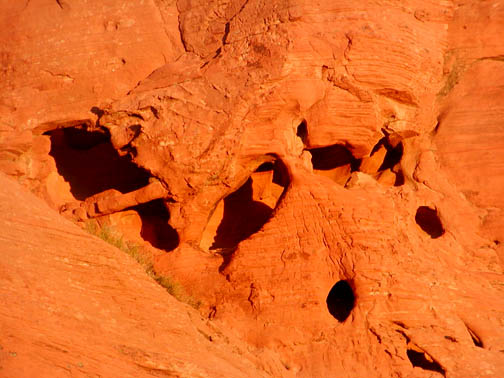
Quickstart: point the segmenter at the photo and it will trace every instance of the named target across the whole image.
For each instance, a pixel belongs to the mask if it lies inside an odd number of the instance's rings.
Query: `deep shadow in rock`
[[[402,142],[399,142],[396,147],[393,147],[389,146],[386,142],[385,146],[387,150],[384,160],[382,164],[379,169],[379,171],[381,171],[394,168],[401,160],[403,155],[404,149]]]
[[[308,132],[306,120],[303,120],[298,126],[297,128],[296,135],[300,138],[304,145],[305,144],[306,144],[308,140]]]
[[[352,288],[350,284],[345,280],[340,280],[332,287],[327,297],[326,302],[328,309],[329,313],[334,317],[340,322],[344,322],[348,317],[353,309],[355,304],[355,296]]]
[[[355,159],[349,149],[342,145],[338,144],[319,148],[314,148],[308,149],[312,157],[311,161],[313,167],[314,173],[329,178],[336,183],[343,186],[347,183],[351,176],[351,172],[358,170],[361,163],[361,159]]]
[[[165,204],[163,199],[158,199],[146,203],[137,205],[130,209],[137,211],[142,221],[141,237],[146,241],[150,243],[153,247],[167,251],[173,251],[179,244],[179,236],[176,230],[169,225],[170,214]]]
[[[100,130],[89,131],[85,128],[75,127],[68,127],[47,132],[51,141],[51,149],[50,154],[55,160],[58,172],[70,185],[71,192],[77,200],[84,200],[93,195],[109,189],[116,189],[123,193],[136,190],[148,184],[150,173],[134,164],[128,156],[120,156],[111,144],[108,133]]]
[[[385,148],[386,153],[380,166],[378,169],[378,172],[382,172],[388,170],[392,171],[396,176],[393,186],[399,186],[404,185],[405,181],[404,173],[403,173],[401,168],[400,163],[403,157],[404,151],[404,147],[402,142],[399,142],[393,146],[389,142],[387,137],[384,137],[378,141],[378,142],[373,148],[369,156],[373,156],[376,152],[382,148]]]
[[[260,230],[265,223],[269,220],[274,210],[280,201],[290,183],[290,179],[287,168],[279,158],[274,161],[264,163],[258,167],[252,176],[238,189],[224,198],[218,206],[223,206],[223,214],[209,249],[214,250],[233,250],[241,242]],[[210,222],[216,221],[211,218]]]
[[[466,323],[465,325],[467,330],[470,335],[473,342],[475,346],[480,348],[484,348],[483,343],[481,339],[474,330],[470,328]]]
[[[445,373],[443,368],[435,361],[424,353],[412,349],[408,349],[407,354],[408,358],[414,367],[419,367],[425,370],[433,371],[442,374],[444,377]]]
[[[426,206],[420,206],[417,210],[415,218],[416,223],[420,226],[423,231],[430,235],[432,239],[438,238],[443,235],[445,231],[438,214],[437,211]]]
[[[358,166],[359,161],[353,157],[352,153],[343,145],[335,144],[337,145],[326,146],[328,147],[314,148],[308,149],[312,156],[312,161],[313,169],[318,170],[329,170],[349,164],[352,166],[352,170],[356,170]]]
[[[240,242],[256,232],[264,225],[271,215],[273,209],[261,202],[252,200],[252,180],[250,177],[245,184],[236,191],[229,195],[224,200],[224,216],[219,226],[213,243],[210,249],[227,248],[231,248]]]

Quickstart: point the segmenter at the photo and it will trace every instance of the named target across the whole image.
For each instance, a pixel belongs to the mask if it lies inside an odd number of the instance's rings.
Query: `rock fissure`
[[[407,349],[407,356],[413,366],[414,367],[418,367],[422,369],[431,371],[436,372],[446,377],[445,369],[428,354],[415,346]]]

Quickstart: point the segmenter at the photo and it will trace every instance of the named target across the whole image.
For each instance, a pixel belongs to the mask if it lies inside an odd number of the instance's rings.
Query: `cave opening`
[[[423,231],[430,235],[432,239],[438,238],[443,235],[445,231],[438,214],[437,210],[426,206],[420,206],[417,210],[415,217],[415,221],[420,227]]]
[[[358,170],[361,160],[355,158],[349,149],[340,144],[337,144],[324,147],[307,149],[313,158],[311,160],[314,172],[318,174],[329,178],[341,185],[345,185],[350,177],[351,173]]]
[[[50,137],[51,149],[49,153],[55,160],[58,173],[69,183],[71,192],[75,199],[82,201],[91,196],[109,189],[115,189],[123,193],[129,192],[143,187],[148,184],[150,173],[133,163],[128,155],[120,156],[110,141],[110,136],[107,131],[101,129],[89,130],[84,125],[71,127],[60,128],[44,133]]]
[[[329,313],[340,322],[344,322],[349,316],[354,307],[355,303],[355,297],[351,284],[346,280],[340,280],[332,287],[326,299],[326,302]]]
[[[272,162],[265,162],[257,168],[240,188],[228,195],[218,203],[205,229],[200,246],[210,250],[234,250],[238,244],[260,230],[269,219],[289,184],[290,180],[286,166],[278,159]]]
[[[308,138],[308,133],[307,124],[306,120],[303,120],[298,126],[297,128],[296,135],[300,138],[304,145],[306,145]]]
[[[49,154],[55,160],[57,172],[70,185],[70,192],[76,200],[83,201],[92,196],[110,189],[114,189],[124,194],[140,189],[148,185],[151,174],[146,170],[137,166],[128,154],[120,154],[113,148],[108,130],[100,128],[90,128],[85,124],[74,126],[54,129],[43,133],[49,136],[51,147]],[[178,233],[168,223],[170,216],[164,199],[159,199],[124,209],[136,211],[141,220],[141,225],[135,226],[142,228],[137,232],[144,241],[150,243],[153,247],[167,251],[175,249],[179,243]],[[132,230],[118,230],[123,232],[126,239]],[[133,233],[137,233],[136,228]]]
[[[209,249],[232,248],[241,241],[258,231],[269,218],[273,209],[260,201],[253,200],[253,183],[252,178],[249,178],[244,185],[224,199],[224,212],[222,220],[218,228],[212,245]]]
[[[141,218],[142,225],[140,235],[143,239],[151,244],[155,248],[164,250],[168,252],[174,250],[179,244],[179,236],[176,230],[169,224],[170,214],[164,199],[158,199],[146,203],[140,204],[130,208],[131,210],[135,210]]]
[[[335,144],[330,146],[308,149],[312,156],[312,164],[314,170],[332,170],[332,169],[347,165],[351,165],[354,171],[358,168],[358,160],[354,158],[351,152],[344,146],[339,144]]]
[[[407,356],[410,361],[414,367],[418,367],[427,370],[433,371],[442,374],[444,377],[445,372],[441,365],[435,361],[426,354],[422,352],[412,349],[407,349]]]

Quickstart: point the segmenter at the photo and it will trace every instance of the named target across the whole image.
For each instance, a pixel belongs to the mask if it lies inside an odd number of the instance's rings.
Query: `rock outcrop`
[[[84,224],[91,220],[120,229],[125,237],[145,246],[146,255],[157,274],[171,274],[203,303],[199,310],[215,326],[231,330],[264,364],[256,374],[305,377],[428,376],[465,377],[498,377],[504,375],[504,250],[502,246],[504,182],[504,65],[504,5],[497,1],[318,1],[148,1],[122,6],[116,1],[46,1],[2,5],[4,20],[2,67],[0,169],[17,179],[65,217]],[[210,376],[227,375],[224,368],[206,371]],[[259,360],[248,359],[255,370]]]
[[[0,288],[3,304],[0,314],[0,374],[5,377],[105,376],[124,377],[156,376],[199,377],[218,376],[241,377],[279,375],[283,366],[266,356],[259,358],[248,351],[245,345],[200,316],[194,309],[177,301],[151,279],[131,257],[75,226],[3,174],[0,174],[0,238],[2,245],[2,260],[0,264]]]

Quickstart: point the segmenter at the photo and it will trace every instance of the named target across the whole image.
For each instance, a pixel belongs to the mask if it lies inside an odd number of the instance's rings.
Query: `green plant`
[[[184,287],[178,282],[172,279],[171,277],[163,275],[156,275],[155,279],[158,284],[165,288],[167,291],[169,293],[181,302],[185,303],[196,309],[197,309],[201,306],[201,302],[190,295],[186,291]]]
[[[170,294],[178,300],[191,306],[197,310],[201,305],[201,302],[188,294],[183,286],[172,278],[165,275],[159,275],[154,269],[152,264],[142,253],[138,245],[123,240],[123,236],[119,232],[109,225],[105,225],[100,228],[96,221],[90,220],[85,223],[84,229],[89,233],[98,237],[126,253],[137,261],[141,265],[142,265],[148,275],[152,278]]]

